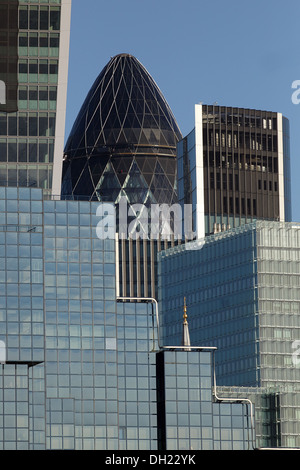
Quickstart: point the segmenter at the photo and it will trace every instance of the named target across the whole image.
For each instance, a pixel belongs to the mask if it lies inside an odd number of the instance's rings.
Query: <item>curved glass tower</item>
[[[170,108],[158,87],[148,72],[136,58],[128,54],[121,54],[112,58],[99,75],[89,92],[74,124],[66,145],[63,166],[62,189],[62,197],[66,198],[98,200],[117,203],[122,196],[126,197],[128,204],[140,203],[148,206],[152,203],[162,203],[171,204],[177,201],[176,186],[176,146],[182,135]]]

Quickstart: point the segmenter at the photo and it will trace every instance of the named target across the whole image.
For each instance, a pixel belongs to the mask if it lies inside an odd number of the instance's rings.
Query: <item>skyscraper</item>
[[[128,236],[127,229],[132,219],[142,217],[140,209],[141,205],[149,210],[152,204],[166,204],[170,206],[177,201],[177,177],[176,146],[182,135],[171,110],[159,88],[147,70],[136,58],[129,54],[119,54],[111,59],[98,76],[90,90],[75,121],[65,147],[61,195],[63,199],[88,200],[115,203],[118,217],[121,199],[127,204],[126,212],[131,211],[131,218],[127,216],[126,233],[118,225],[118,233],[122,232],[118,245],[120,265],[118,279],[120,293],[125,296],[157,297],[156,253],[160,248],[160,241],[143,234],[135,241]]]
[[[291,222],[291,203],[289,129],[288,120],[279,113],[217,106],[195,105],[195,127],[178,145],[178,197],[181,204],[192,204],[195,241],[159,253],[158,278],[159,301],[161,312],[162,337],[165,345],[181,340],[181,324],[176,312],[182,296],[187,296],[191,342],[217,346],[216,373],[223,388],[221,393],[226,396],[247,396],[254,401],[256,410],[256,432],[258,445],[278,447],[299,447],[299,362],[298,358],[299,330],[299,298],[298,294],[299,272],[299,225]]]
[[[269,417],[261,416],[261,427],[257,432],[259,438],[276,446],[300,447],[299,409],[300,385],[299,351],[300,337],[300,299],[299,294],[300,272],[300,224],[258,220],[252,223],[206,237],[203,244],[192,242],[159,253],[159,303],[161,311],[161,338],[165,345],[177,343],[181,340],[181,320],[177,313],[184,295],[187,300],[191,343],[217,347],[216,360],[216,371],[219,385],[230,387],[253,387],[252,392],[240,390],[241,396],[251,396],[258,408],[263,409],[262,396],[274,402],[269,407]],[[236,390],[231,392],[236,396]]]
[[[62,195],[88,198],[93,200],[117,202],[122,195],[130,204],[138,203],[148,205],[152,203],[171,203],[176,200],[176,146],[181,134],[172,113],[161,92],[148,72],[136,58],[128,54],[121,54],[112,58],[99,75],[92,87],[77,117],[65,148],[64,168],[62,188]]]
[[[148,206],[152,203],[164,203],[171,204],[176,201],[176,144],[182,136],[170,108],[158,87],[148,72],[136,58],[128,54],[119,54],[111,59],[98,76],[89,92],[70,133],[65,149],[62,185],[62,196],[112,202],[117,203],[122,195],[129,204],[139,203]]]
[[[195,105],[195,128],[178,145],[178,195],[180,204],[193,204],[194,230],[199,238],[222,230],[226,230],[257,219],[285,221],[291,221],[290,149],[289,144],[289,121],[279,113],[240,108],[226,107],[214,105]]]
[[[0,182],[1,186],[37,187],[42,188],[46,194],[60,194],[61,169],[64,139],[70,27],[71,7],[71,0],[40,2],[32,1],[0,0],[1,22],[0,27],[2,47],[0,66],[0,80],[5,89],[5,96],[0,105]]]

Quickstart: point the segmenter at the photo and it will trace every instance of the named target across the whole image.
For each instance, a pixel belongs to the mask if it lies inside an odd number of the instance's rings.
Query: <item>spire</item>
[[[184,306],[183,325],[182,339],[182,343],[181,345],[185,347],[186,350],[190,350],[189,348],[190,344],[189,327],[188,329],[187,315],[186,298],[184,298]]]

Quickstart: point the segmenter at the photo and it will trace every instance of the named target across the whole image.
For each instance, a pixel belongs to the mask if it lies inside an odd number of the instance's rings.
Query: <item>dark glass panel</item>
[[[19,142],[19,146],[18,157],[19,162],[27,162],[27,143],[25,142]]]
[[[121,185],[123,185],[127,176],[130,167],[132,163],[132,157],[114,157],[111,159],[113,167],[115,170],[115,172]]]
[[[49,28],[49,16],[48,7],[41,7],[40,14],[40,29],[43,30],[48,30]]]
[[[30,8],[29,17],[30,18],[29,23],[30,29],[37,30],[38,28],[38,11],[37,7],[32,7]]]
[[[37,116],[30,116],[29,119],[29,135],[32,136],[37,136],[38,134],[38,120]]]
[[[74,172],[74,168],[73,163],[71,168],[72,172],[73,187],[75,186],[77,196],[89,196],[93,194],[94,190],[94,186],[91,177],[89,169],[88,164],[86,163],[83,170],[81,171],[79,179],[75,168],[75,174]],[[76,181],[75,185],[74,186],[74,181]],[[78,160],[76,163],[78,164]]]
[[[3,135],[6,136],[7,134],[7,116],[3,115],[1,116],[0,114],[0,135],[3,136]]]
[[[28,7],[24,6],[21,6],[19,12],[19,28],[22,29],[28,29]]]
[[[37,142],[30,142],[29,145],[29,161],[32,162],[37,162],[38,160],[38,147]]]
[[[28,135],[27,134],[27,117],[25,116],[19,116],[19,135],[24,136]]]
[[[60,26],[60,11],[58,7],[51,7],[50,14],[50,30],[59,30]]]
[[[8,161],[11,162],[17,162],[17,142],[10,142],[9,140],[8,145]]]

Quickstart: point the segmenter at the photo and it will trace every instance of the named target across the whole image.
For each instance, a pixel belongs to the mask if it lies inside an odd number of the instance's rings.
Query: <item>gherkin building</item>
[[[130,54],[119,54],[111,59],[96,79],[83,104],[66,143],[64,155],[62,183],[62,198],[85,199],[118,203],[121,197],[125,197],[129,205],[136,203],[143,204],[148,207],[152,204],[172,204],[177,201],[176,180],[176,146],[182,135],[170,108],[156,83],[141,63]]]

